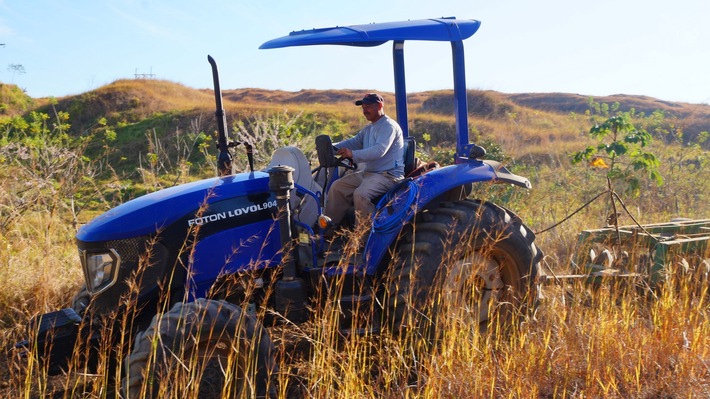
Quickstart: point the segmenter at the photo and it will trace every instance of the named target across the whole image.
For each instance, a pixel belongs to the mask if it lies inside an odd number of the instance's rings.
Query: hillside
[[[35,105],[33,99],[28,96],[18,87],[12,84],[6,84],[0,83],[0,115],[7,115],[11,116],[24,113],[30,109]]]
[[[595,97],[595,101],[608,104],[619,103],[621,111],[627,111],[633,108],[637,112],[642,112],[649,115],[656,111],[662,111],[666,117],[678,120],[687,137],[694,138],[701,132],[710,130],[710,105],[704,104],[692,104],[666,101],[645,96],[637,96],[618,94],[613,96]],[[511,101],[518,105],[547,112],[564,113],[572,112],[582,114],[588,109],[587,101],[590,97],[577,94],[553,93],[529,93],[525,94],[511,94],[505,96]]]
[[[141,130],[157,127],[173,129],[185,129],[193,119],[200,118],[204,132],[215,131],[213,90],[190,88],[177,83],[159,80],[120,80],[90,92],[56,99],[55,109],[70,113],[72,127],[77,134],[91,128],[101,118],[106,118],[110,125],[119,126],[118,133],[138,123]],[[509,94],[492,91],[469,90],[469,110],[474,130],[492,138],[506,136],[509,132],[500,132],[500,125],[490,124],[486,120],[496,120],[505,123],[521,118],[542,120],[538,129],[553,140],[564,140],[579,134],[580,127],[565,126],[564,120],[571,114],[583,115],[589,108],[589,97],[584,95],[559,93],[529,93]],[[336,119],[345,123],[344,135],[356,129],[363,123],[357,108],[350,104],[368,90],[303,90],[291,92],[253,88],[223,90],[224,105],[230,124],[247,120],[253,115],[262,113],[301,112],[318,115],[318,124],[328,123],[327,119]],[[695,140],[700,132],[710,131],[710,105],[670,102],[648,97],[618,94],[613,96],[595,97],[594,102],[610,104],[619,102],[621,111],[633,110],[649,115],[656,111],[662,111],[666,120],[671,122],[676,130],[682,130],[686,142]],[[454,124],[452,116],[453,101],[452,90],[411,93],[408,99],[410,110],[410,131],[414,134],[425,132],[442,141],[453,132]],[[15,115],[37,110],[49,113],[50,101],[46,99],[30,99],[13,85],[1,85],[2,102],[1,115]],[[394,94],[382,93],[385,99],[388,113],[393,114]],[[541,138],[528,138],[538,144]]]

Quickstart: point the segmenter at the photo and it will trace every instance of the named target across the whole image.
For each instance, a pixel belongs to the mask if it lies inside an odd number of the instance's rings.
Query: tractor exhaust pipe
[[[228,140],[226,126],[226,116],[223,107],[222,98],[216,61],[212,57],[208,55],[208,62],[210,63],[212,70],[216,110],[215,114],[217,119],[218,135],[218,141],[217,145],[219,152],[217,161],[218,165],[218,176],[224,176],[232,174],[232,157],[229,151],[230,144]]]
[[[278,210],[281,243],[287,260],[284,264],[283,279],[289,281],[294,279],[296,274],[293,258],[289,255],[292,243],[292,239],[290,217],[290,190],[294,189],[293,172],[295,169],[289,166],[279,165],[270,168],[266,171],[269,175],[269,190],[275,193]]]
[[[270,168],[266,171],[269,175],[269,190],[275,193],[278,210],[280,237],[283,250],[283,277],[275,283],[275,310],[294,323],[305,322],[308,318],[308,312],[306,306],[306,291],[304,281],[297,277],[293,251],[293,239],[291,231],[290,192],[294,187],[293,174],[294,168],[287,166],[279,165]]]
[[[232,156],[228,149],[237,146],[241,142],[230,142],[228,138],[226,115],[223,106],[222,97],[217,66],[216,61],[212,57],[208,55],[208,62],[211,64],[213,80],[216,111],[215,113],[217,122],[218,132],[218,138],[217,147],[219,151],[217,160],[218,176],[226,176],[233,174],[232,161]],[[246,150],[250,171],[254,172],[254,166],[253,149],[251,144],[244,142]]]

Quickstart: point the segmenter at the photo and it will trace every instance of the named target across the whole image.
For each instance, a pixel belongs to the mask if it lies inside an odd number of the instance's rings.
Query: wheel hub
[[[464,310],[466,314],[475,316],[479,322],[488,321],[490,311],[497,302],[505,285],[501,277],[499,264],[494,258],[484,256],[478,251],[453,264],[444,284],[444,296],[448,305]]]

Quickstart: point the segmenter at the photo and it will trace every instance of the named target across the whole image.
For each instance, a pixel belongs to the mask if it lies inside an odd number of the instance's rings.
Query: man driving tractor
[[[349,173],[336,180],[328,191],[324,214],[330,218],[333,226],[340,224],[348,209],[354,205],[357,224],[370,219],[375,207],[371,199],[385,193],[404,177],[403,147],[403,133],[397,122],[384,113],[384,100],[379,94],[370,93],[354,103],[357,107],[361,105],[363,114],[370,123],[361,130],[353,137],[335,144],[336,154],[345,158],[350,158],[356,163],[366,163],[364,169]]]

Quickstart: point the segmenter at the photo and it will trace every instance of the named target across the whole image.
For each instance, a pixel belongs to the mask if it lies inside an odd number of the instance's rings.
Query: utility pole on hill
[[[153,79],[155,75],[155,74],[152,73],[152,66],[150,69],[150,73],[138,73],[137,67],[135,70],[135,74],[134,75],[135,79]]]

